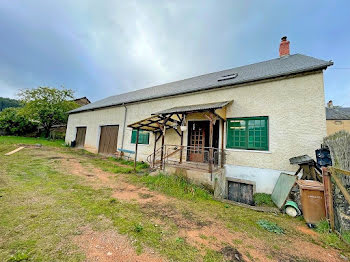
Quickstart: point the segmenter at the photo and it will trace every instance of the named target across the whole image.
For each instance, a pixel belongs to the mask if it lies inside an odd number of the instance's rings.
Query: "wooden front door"
[[[254,201],[253,198],[253,185],[244,183],[229,181],[228,184],[228,199],[233,201],[238,202],[244,203],[249,205],[253,205]]]
[[[202,125],[198,124],[194,122],[192,126],[191,125],[190,136],[189,161],[200,162],[204,162],[205,150],[204,152],[205,142],[205,130]]]
[[[119,127],[120,126],[117,125],[113,126],[102,126],[101,129],[99,147],[99,153],[106,154],[110,155],[113,154],[117,151],[117,147],[118,133]]]
[[[76,147],[84,147],[86,134],[86,127],[77,127],[76,140],[75,138],[76,142]]]

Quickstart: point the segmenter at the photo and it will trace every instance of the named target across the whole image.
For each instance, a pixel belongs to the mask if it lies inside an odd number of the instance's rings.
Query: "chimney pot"
[[[333,107],[333,102],[334,101],[330,100],[329,101],[327,104],[328,109],[329,108],[333,108],[334,106]]]
[[[281,39],[281,41],[279,49],[279,56],[282,57],[288,55],[290,55],[290,41],[287,41],[287,36],[283,36]]]

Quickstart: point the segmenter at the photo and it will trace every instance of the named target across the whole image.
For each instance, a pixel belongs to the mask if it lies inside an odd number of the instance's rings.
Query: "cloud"
[[[339,27],[343,27],[349,21],[346,12],[348,3],[335,5],[320,3],[316,6],[300,1],[296,3],[277,3],[273,1],[256,2],[218,1],[121,1],[111,0],[99,1],[91,0],[59,1],[55,2],[40,0],[25,1],[14,0],[0,2],[0,34],[2,38],[2,45],[0,49],[0,96],[10,96],[20,88],[30,88],[42,85],[59,86],[63,85],[76,91],[76,96],[88,96],[93,101],[104,97],[215,71],[260,61],[277,57],[278,43],[281,36],[287,34],[292,43],[292,52],[299,52],[326,59],[333,59],[346,65],[350,57],[343,51],[349,38],[340,32],[330,37]],[[327,99],[331,94],[339,94],[336,89],[347,84],[345,76],[334,73],[325,79]]]

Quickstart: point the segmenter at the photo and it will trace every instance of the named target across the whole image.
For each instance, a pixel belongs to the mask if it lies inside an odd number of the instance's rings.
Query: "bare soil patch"
[[[74,240],[77,245],[85,251],[87,261],[112,262],[118,261],[129,262],[159,262],[166,261],[150,249],[144,249],[142,254],[138,255],[133,247],[131,242],[128,237],[120,234],[112,230],[103,231],[101,232],[93,231],[91,228],[87,227],[82,229],[82,234],[75,237]]]

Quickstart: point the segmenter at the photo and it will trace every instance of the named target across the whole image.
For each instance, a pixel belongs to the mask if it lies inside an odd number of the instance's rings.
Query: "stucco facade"
[[[350,133],[350,120],[328,120],[326,121],[327,129],[327,135],[331,135],[337,132],[342,130],[346,131]]]
[[[85,145],[86,150],[97,153],[99,144],[100,126],[107,125],[119,125],[118,148],[122,147],[126,149],[135,150],[135,145],[131,143],[131,129],[126,127],[124,137],[124,144],[122,141],[125,115],[127,125],[148,117],[153,113],[173,107],[233,100],[226,108],[226,118],[237,117],[245,117],[268,116],[269,126],[269,151],[240,150],[236,149],[227,149],[226,165],[286,171],[294,171],[298,167],[289,165],[289,158],[304,154],[314,157],[314,150],[319,147],[326,132],[325,112],[324,107],[323,72],[318,72],[244,85],[217,89],[189,94],[176,96],[96,110],[70,114],[67,129],[66,142],[69,143],[75,139],[76,127],[87,126]],[[153,152],[154,135],[150,134],[150,145],[139,145],[139,160],[146,160],[147,156]],[[165,138],[165,144],[180,144],[180,139],[174,130],[167,130]],[[205,119],[199,114],[188,115],[186,120],[199,119]],[[184,145],[187,145],[187,134],[184,138]],[[226,134],[224,140],[226,145]]]

